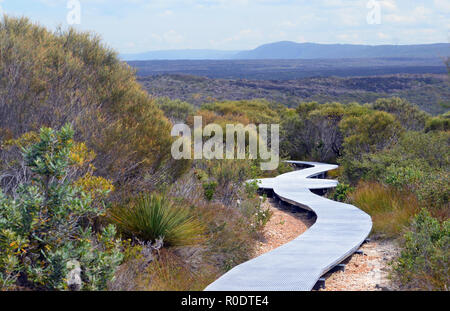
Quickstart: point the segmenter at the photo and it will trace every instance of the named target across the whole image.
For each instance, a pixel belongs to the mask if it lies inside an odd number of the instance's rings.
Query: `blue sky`
[[[93,31],[101,35],[107,44],[122,53],[131,53],[167,49],[211,49],[238,50],[254,48],[261,44],[285,40],[300,42],[372,44],[410,44],[444,42],[450,42],[450,0],[276,0],[79,0],[81,7],[81,24],[74,26],[79,29]],[[60,25],[67,28],[68,0],[0,0],[1,11],[17,16],[27,16],[34,20],[53,29]],[[373,9],[366,7],[370,1],[379,3],[381,16],[380,24],[368,24],[367,15]]]

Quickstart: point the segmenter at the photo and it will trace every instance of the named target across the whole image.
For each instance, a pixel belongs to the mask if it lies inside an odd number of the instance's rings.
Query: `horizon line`
[[[428,46],[435,45],[446,44],[450,45],[450,42],[421,43],[407,44],[373,44],[351,43],[327,43],[305,42],[298,42],[287,40],[279,41],[265,43],[255,46],[257,47],[246,49],[241,49],[231,50],[225,49],[203,48],[186,48],[164,49],[159,49],[147,50],[139,52],[131,53],[125,53],[119,52],[120,55],[135,55],[145,53],[156,52],[189,51],[207,51],[230,52],[228,53],[236,52],[251,51],[263,46],[280,43],[310,44],[317,45],[329,45],[327,46],[336,45],[363,46],[375,47],[384,46]]]

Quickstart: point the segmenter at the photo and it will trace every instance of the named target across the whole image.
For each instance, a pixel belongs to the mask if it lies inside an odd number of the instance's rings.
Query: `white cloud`
[[[284,28],[293,28],[297,26],[297,23],[293,22],[289,20],[285,20],[280,23],[280,26]]]
[[[395,0],[384,0],[380,2],[383,10],[392,11],[396,11],[398,8]]]
[[[210,40],[210,43],[215,47],[221,47],[231,43],[243,41],[249,42],[260,42],[264,37],[261,31],[252,29],[242,29],[236,34],[230,37],[226,38],[222,40]]]
[[[404,14],[390,14],[383,16],[383,20],[384,19],[389,22],[396,23],[402,23],[417,24],[421,22],[426,22],[431,21],[433,13],[434,12],[430,9],[423,6],[416,6],[413,11],[405,12],[401,12]]]
[[[283,31],[278,31],[280,32],[276,32],[270,33],[268,37],[272,40],[274,41],[278,41],[283,40],[287,38],[289,38],[288,37],[287,33]]]
[[[434,6],[443,13],[450,13],[450,1],[448,0],[434,0]]]
[[[163,40],[168,43],[171,44],[175,44],[180,43],[184,41],[184,37],[176,32],[175,30],[171,30],[163,34]]]
[[[167,17],[175,15],[173,14],[175,13],[171,10],[166,10],[164,11],[158,15],[162,17]]]
[[[378,38],[383,40],[391,38],[391,36],[387,34],[382,32],[378,32],[377,35]]]
[[[355,33],[342,33],[344,34],[339,34],[338,33],[337,38],[345,42],[349,42],[354,43],[358,41],[359,37],[359,35]]]
[[[302,42],[336,43],[342,41],[346,43],[388,44],[401,37],[401,44],[429,42],[449,42],[450,24],[450,0],[377,0],[381,5],[381,25],[368,25],[366,19],[369,9],[365,6],[369,0],[183,0],[80,0],[82,4],[83,18],[79,29],[96,32],[102,36],[108,44],[124,53],[163,49],[183,49],[188,46],[194,48],[246,49],[265,43],[283,40]],[[9,13],[20,16],[25,15],[42,24],[53,29],[58,25],[65,23],[67,0],[0,0],[0,6]]]

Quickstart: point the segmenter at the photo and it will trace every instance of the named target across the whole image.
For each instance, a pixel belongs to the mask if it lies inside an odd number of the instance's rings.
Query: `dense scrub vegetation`
[[[151,98],[135,80],[134,70],[119,60],[114,52],[103,46],[98,37],[72,30],[51,32],[23,18],[5,17],[0,24],[0,204],[0,289],[80,289],[84,290],[179,289],[202,289],[221,274],[251,257],[262,226],[250,226],[267,221],[255,188],[244,188],[244,181],[257,175],[259,168],[257,160],[227,161],[174,161],[169,153],[172,140],[170,134],[171,122],[186,121],[195,110],[188,104]],[[235,116],[228,121],[239,122]]]
[[[422,289],[448,289],[449,285],[448,272],[449,261],[448,242],[449,234],[448,229],[450,185],[449,180],[449,154],[450,134],[446,125],[448,114],[432,117],[405,101],[398,98],[377,100],[373,105],[345,104],[334,103],[321,105],[314,103],[300,104],[284,128],[284,149],[291,157],[337,162],[341,165],[337,175],[343,184],[330,197],[343,201],[349,201],[369,213],[374,221],[374,232],[379,238],[399,238],[404,249],[393,271],[393,277],[407,288]],[[426,216],[416,216],[421,209],[425,210]],[[433,237],[436,231],[439,237]]]
[[[360,77],[337,77],[333,76],[317,77],[317,73],[312,74],[313,77],[284,80],[280,80],[273,71],[262,72],[267,76],[264,80],[251,80],[246,74],[232,79],[215,79],[210,76],[204,77],[176,74],[168,74],[145,76],[139,76],[138,80],[150,94],[160,97],[168,97],[174,100],[180,100],[188,102],[198,107],[205,103],[216,101],[225,101],[248,100],[259,98],[294,108],[300,103],[314,101],[321,104],[334,101],[346,104],[353,102],[366,103],[374,103],[378,98],[401,97],[417,105],[423,110],[432,114],[444,113],[450,106],[450,91],[448,75],[442,74],[437,75],[431,74],[416,75],[412,74],[388,75],[382,76],[378,73],[373,76],[367,76],[369,72],[362,72]],[[297,71],[302,72],[304,68]]]
[[[370,214],[374,222],[374,234],[380,238],[397,238],[405,249],[393,271],[393,277],[407,288],[422,289],[441,289],[448,288],[448,277],[444,279],[438,275],[448,268],[449,260],[448,247],[441,241],[447,241],[449,234],[445,227],[450,213],[449,202],[450,191],[449,174],[449,154],[450,134],[448,130],[448,113],[433,117],[407,101],[399,98],[379,99],[372,104],[363,104],[353,103],[345,105],[337,102],[324,104],[313,102],[299,104],[295,110],[262,100],[214,102],[202,106],[195,114],[210,116],[212,119],[224,121],[234,117],[243,123],[248,122],[260,123],[264,122],[281,124],[281,149],[286,158],[340,163],[340,169],[331,173],[340,179],[341,185],[330,195],[333,199],[351,202]],[[431,230],[439,230],[426,227],[440,223],[443,229],[439,229],[443,238],[436,242],[420,242],[416,240]],[[414,221],[415,217],[424,208],[428,214],[419,234]],[[431,264],[424,265],[428,252],[439,254],[439,258]],[[421,255],[417,257],[411,255],[413,246]],[[400,264],[408,261],[408,268]]]
[[[146,76],[168,74],[178,74],[210,77],[218,79],[239,79],[243,78],[255,80],[292,80],[310,77],[354,77],[405,74],[446,74],[446,69],[441,58],[369,58],[362,59],[325,59],[297,59],[229,60],[168,60],[128,61],[130,65],[136,68],[138,76]]]
[[[381,238],[395,238],[401,241],[404,250],[394,266],[393,277],[408,289],[448,289],[448,253],[449,181],[449,113],[431,116],[406,100],[394,97],[374,100],[369,104],[330,102],[301,102],[290,107],[271,101],[259,99],[228,101],[207,100],[200,106],[167,98],[151,98],[135,80],[135,73],[94,36],[72,30],[51,32],[24,19],[4,17],[0,28],[0,289],[169,290],[200,290],[229,269],[251,258],[258,238],[272,214],[261,206],[264,199],[257,194],[257,184],[244,182],[249,179],[277,175],[293,169],[284,163],[275,171],[260,171],[260,159],[174,161],[170,154],[172,123],[183,122],[192,125],[194,115],[203,117],[203,124],[280,124],[282,158],[340,163],[340,168],[330,173],[342,183],[329,197],[355,204],[371,214],[374,221],[374,234]]]
[[[147,94],[135,80],[134,72],[117,58],[116,53],[104,47],[98,37],[85,33],[79,33],[73,30],[51,32],[23,18],[18,19],[5,16],[0,26],[0,113],[2,120],[0,127],[0,134],[3,140],[16,138],[25,133],[38,130],[42,126],[58,128],[70,121],[77,129],[76,139],[84,142],[98,154],[95,163],[99,175],[107,176],[116,184],[130,184],[145,185],[146,181],[140,172],[147,170],[155,170],[168,160],[167,154],[170,149],[170,124]],[[19,172],[11,173],[16,179]]]

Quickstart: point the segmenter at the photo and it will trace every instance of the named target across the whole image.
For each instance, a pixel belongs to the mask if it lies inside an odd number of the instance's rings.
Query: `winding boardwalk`
[[[326,199],[311,192],[310,189],[324,189],[336,187],[338,181],[319,179],[325,173],[339,166],[312,162],[289,161],[294,164],[309,166],[308,168],[281,175],[275,178],[260,180],[260,189],[272,190],[283,201],[311,210],[317,215],[317,221],[310,229],[294,240],[272,251],[240,265],[232,269],[210,285],[204,290],[211,291],[308,291],[312,290],[319,278],[331,269],[358,250],[371,231],[372,223],[370,216],[354,206]]]

